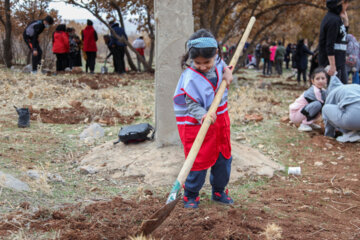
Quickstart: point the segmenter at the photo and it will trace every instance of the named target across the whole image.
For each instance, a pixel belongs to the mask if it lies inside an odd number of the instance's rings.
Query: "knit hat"
[[[93,23],[89,18],[87,21],[87,25],[90,26],[94,25],[93,24]]]

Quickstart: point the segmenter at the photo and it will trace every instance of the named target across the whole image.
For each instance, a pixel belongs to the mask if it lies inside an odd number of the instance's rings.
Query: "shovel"
[[[108,72],[108,68],[106,66],[107,61],[108,57],[108,51],[106,48],[106,57],[104,63],[104,64],[101,68],[101,74],[107,74]]]
[[[222,82],[208,111],[208,114],[203,122],[189,153],[177,178],[173,185],[172,189],[168,197],[166,204],[154,213],[148,220],[144,220],[140,228],[139,235],[141,234],[146,236],[152,233],[155,229],[161,225],[163,221],[167,218],[181,198],[180,190],[182,186],[185,182],[188,175],[191,169],[204,140],[206,134],[211,124],[211,114],[216,112],[221,100],[227,86],[226,80]],[[230,62],[229,66],[232,71],[235,67],[244,47],[245,43],[256,20],[255,17],[251,17],[251,18],[244,33]]]
[[[106,67],[107,59],[106,57],[104,64],[105,65],[101,67],[101,73],[103,74],[107,74],[108,72],[108,68]]]

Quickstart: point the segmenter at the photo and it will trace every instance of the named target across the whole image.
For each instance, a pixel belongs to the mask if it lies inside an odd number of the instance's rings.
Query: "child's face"
[[[194,67],[201,72],[205,73],[207,72],[214,66],[215,62],[216,54],[214,57],[210,58],[205,58],[200,56],[194,59],[193,58]]]
[[[318,88],[320,89],[325,87],[327,83],[327,78],[325,74],[326,73],[320,72],[315,75],[314,79],[312,79],[312,84]]]

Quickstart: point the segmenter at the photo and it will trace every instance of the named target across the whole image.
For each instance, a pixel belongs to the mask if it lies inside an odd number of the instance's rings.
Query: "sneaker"
[[[339,142],[345,143],[346,142],[355,142],[360,141],[360,136],[359,132],[355,131],[350,131],[352,132],[345,133],[341,136],[340,136],[335,139]]]
[[[234,203],[234,202],[231,197],[228,196],[228,189],[226,189],[226,191],[221,193],[219,192],[213,192],[212,197],[211,199],[216,202],[223,204],[225,204],[230,205]]]
[[[311,126],[309,125],[303,124],[302,123],[298,129],[299,131],[304,132],[312,131],[313,130]]]
[[[198,206],[200,202],[200,197],[196,197],[195,199],[193,198],[189,198],[185,196],[184,196],[183,200],[184,204],[184,208],[194,208],[194,209],[198,208]]]
[[[311,128],[316,130],[321,129],[321,126],[317,124],[313,123],[311,124],[310,125]]]

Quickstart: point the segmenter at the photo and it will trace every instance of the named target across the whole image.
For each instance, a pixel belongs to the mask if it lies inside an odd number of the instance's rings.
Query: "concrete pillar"
[[[165,146],[179,143],[179,138],[173,108],[173,102],[172,100],[175,88],[182,71],[180,65],[181,57],[185,52],[185,44],[188,39],[194,30],[194,21],[192,13],[192,0],[154,0],[155,25],[155,31],[156,35],[155,42],[155,92],[155,110],[156,132],[155,139],[158,146]]]

